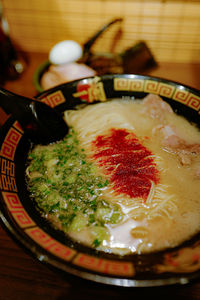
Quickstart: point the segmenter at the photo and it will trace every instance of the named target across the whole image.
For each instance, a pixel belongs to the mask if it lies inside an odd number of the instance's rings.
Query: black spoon
[[[4,109],[6,113],[11,114],[16,118],[20,124],[22,128],[31,141],[37,144],[48,144],[57,141],[61,139],[66,135],[68,131],[68,127],[61,115],[57,114],[59,113],[46,104],[38,100],[31,99],[20,95],[15,94],[0,87],[0,106]]]

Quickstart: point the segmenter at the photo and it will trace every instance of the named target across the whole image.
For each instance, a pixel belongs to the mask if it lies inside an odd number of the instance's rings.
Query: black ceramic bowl
[[[30,199],[25,180],[25,174],[27,154],[30,148],[31,144],[20,127],[17,120],[10,117],[0,131],[0,214],[1,220],[10,233],[39,260],[51,265],[60,270],[89,280],[106,284],[131,287],[138,286],[155,286],[179,283],[184,284],[200,276],[200,233],[178,247],[155,253],[142,255],[130,255],[120,256],[97,251],[73,242],[61,232],[54,229],[42,218]],[[191,88],[171,81],[147,76],[133,75],[108,75],[101,77],[89,78],[62,85],[47,91],[39,95],[39,99],[61,112],[83,102],[105,101],[110,98],[118,98],[127,99],[142,98],[149,93],[157,94],[170,104],[175,111],[200,126],[200,91]]]

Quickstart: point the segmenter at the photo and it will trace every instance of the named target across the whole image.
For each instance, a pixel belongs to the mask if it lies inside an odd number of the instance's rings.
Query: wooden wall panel
[[[115,51],[119,52],[140,40],[144,40],[147,42],[158,61],[183,62],[200,62],[200,1],[178,0],[180,1],[160,0],[148,1],[144,0],[139,1],[129,0],[47,0],[2,0],[4,12],[9,24],[11,36],[15,42],[19,44],[25,51],[48,52],[52,46],[60,40],[69,39],[73,39],[82,44],[97,30],[105,23],[117,17],[123,17],[124,19],[122,26],[123,33],[116,46]],[[99,39],[94,48],[95,51],[110,51],[113,39],[120,25],[116,24]]]

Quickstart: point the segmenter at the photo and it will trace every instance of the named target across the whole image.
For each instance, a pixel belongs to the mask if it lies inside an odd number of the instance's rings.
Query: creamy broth
[[[177,115],[157,96],[153,96],[153,103],[150,97],[145,101],[117,100],[87,106],[81,109],[65,112],[65,120],[71,128],[69,135],[61,142],[47,146],[38,146],[29,154],[30,162],[27,171],[29,188],[33,198],[37,203],[43,213],[55,226],[62,230],[73,239],[86,245],[108,252],[121,254],[134,253],[146,253],[176,246],[190,238],[199,231],[200,223],[200,156],[199,152],[200,136],[199,130],[185,119]]]

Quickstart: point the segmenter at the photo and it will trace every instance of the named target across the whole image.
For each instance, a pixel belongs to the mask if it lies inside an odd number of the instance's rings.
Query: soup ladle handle
[[[48,144],[52,142],[55,142],[61,139],[66,135],[68,131],[68,127],[62,116],[56,111],[52,108],[46,104],[38,100],[36,100],[19,95],[16,94],[2,88],[0,88],[0,106],[4,109],[6,113],[11,114],[17,119],[25,133],[30,139],[33,142],[37,144]]]

